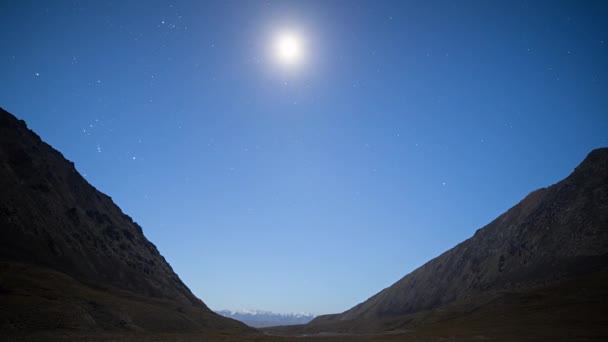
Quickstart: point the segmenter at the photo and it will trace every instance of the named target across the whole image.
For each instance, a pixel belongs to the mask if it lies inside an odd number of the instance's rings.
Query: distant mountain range
[[[218,310],[217,313],[225,317],[231,318],[242,322],[252,327],[265,327],[287,325],[306,324],[316,317],[314,314],[306,313],[275,313],[270,311],[256,310],[239,310],[235,311],[225,310]]]

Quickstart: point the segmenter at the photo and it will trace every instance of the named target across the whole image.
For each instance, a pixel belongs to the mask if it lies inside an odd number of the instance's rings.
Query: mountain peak
[[[600,175],[605,172],[606,169],[608,169],[608,148],[599,148],[591,151],[586,157],[575,169],[574,174],[580,173],[584,177],[590,177],[594,175]]]

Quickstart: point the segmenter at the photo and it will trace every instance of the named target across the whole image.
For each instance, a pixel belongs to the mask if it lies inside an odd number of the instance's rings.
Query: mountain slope
[[[311,324],[327,323],[351,320],[390,318],[438,308],[450,303],[485,293],[506,290],[520,290],[607,269],[608,237],[608,148],[593,150],[570,176],[555,185],[535,191],[515,206],[486,226],[478,230],[475,235],[422,266],[387,288],[360,304],[341,314],[316,317]]]
[[[0,108],[0,219],[0,262],[0,328],[19,330],[38,329],[34,321],[50,320],[61,312],[70,314],[64,325],[83,328],[124,329],[133,321],[134,309],[129,303],[132,297],[156,307],[148,310],[150,317],[139,319],[139,325],[131,326],[132,330],[156,330],[154,322],[164,316],[179,316],[180,323],[173,325],[174,330],[199,330],[211,327],[247,330],[243,325],[215,314],[185,286],[153,244],[147,240],[139,226],[113,203],[111,199],[91,186],[61,154],[45,143],[20,120]],[[39,317],[25,305],[19,305],[20,301],[41,304],[47,291],[54,299],[44,305],[52,311],[39,310]],[[163,305],[167,305],[174,311],[180,307],[178,314],[165,312]],[[62,285],[75,289],[72,294],[61,291]],[[86,297],[95,291],[97,300],[91,303]],[[83,323],[79,320],[88,315],[92,320]],[[24,310],[30,312],[24,316],[17,314]]]
[[[288,336],[309,336],[318,339],[328,336],[337,336],[336,340],[407,341],[471,341],[476,340],[499,341],[604,341],[608,336],[608,272],[594,272],[569,279],[532,288],[489,292],[465,298],[431,310],[425,310],[410,314],[373,319],[338,320],[331,322],[320,322],[304,325],[263,328],[269,334]]]

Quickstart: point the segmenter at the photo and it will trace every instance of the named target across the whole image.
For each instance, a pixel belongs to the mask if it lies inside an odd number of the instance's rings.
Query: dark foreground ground
[[[124,292],[111,292],[80,283],[60,273],[22,264],[0,263],[0,341],[304,341],[468,341],[472,340],[505,341],[577,341],[608,340],[608,272],[600,272],[525,292],[500,292],[472,298],[434,310],[386,320],[366,321],[346,321],[330,325],[325,324],[269,328],[259,332],[214,330],[210,329],[204,333],[164,333],[168,331],[179,331],[184,315],[180,312],[194,308],[173,308],[171,303],[140,298]],[[152,311],[167,312],[164,321],[144,322]],[[131,318],[131,322],[115,322],[116,310],[125,310]],[[90,318],[109,326],[88,330]],[[136,326],[147,326],[148,331],[137,331]],[[370,331],[384,331],[375,334]]]
[[[506,292],[489,294],[472,298],[434,310],[381,321],[347,321],[329,326],[317,325],[270,328],[266,332],[276,334],[304,334],[320,336],[329,329],[345,334],[332,336],[327,340],[352,340],[409,341],[467,341],[471,340],[536,341],[540,340],[549,341],[575,341],[608,340],[608,272],[597,273],[524,292]],[[381,335],[365,334],[364,331],[386,331]],[[359,334],[346,335],[350,332],[359,332]]]

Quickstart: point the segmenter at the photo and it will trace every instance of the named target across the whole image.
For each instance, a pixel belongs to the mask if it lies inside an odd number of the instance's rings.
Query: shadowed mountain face
[[[608,148],[593,150],[570,176],[557,184],[533,192],[518,204],[486,226],[478,230],[475,235],[417,269],[394,284],[344,313],[317,317],[312,324],[357,320],[385,319],[437,308],[481,294],[507,290],[520,290],[545,285],[553,282],[608,269]]]
[[[6,306],[12,303],[19,309],[25,309],[14,296],[35,297],[46,290],[51,297],[62,297],[61,301],[46,303],[33,301],[32,305],[56,306],[59,313],[61,305],[72,305],[67,309],[93,317],[92,321],[74,324],[78,327],[126,328],[130,323],[133,329],[154,329],[153,320],[175,316],[176,323],[169,329],[176,330],[199,330],[208,327],[235,327],[241,329],[243,325],[215,314],[185,286],[153,244],[147,240],[139,226],[116,206],[109,197],[98,191],[79,175],[73,164],[44,142],[21,121],[0,108],[0,262],[0,308],[0,329],[32,329],[17,313],[18,309],[12,310]],[[139,302],[154,301],[145,310],[151,317],[139,319],[139,324],[132,323],[129,310],[137,306],[131,302],[135,297]],[[62,285],[73,288],[73,299],[61,290]],[[94,291],[96,300],[92,302],[86,301]],[[171,313],[165,312],[165,306],[171,308]],[[39,318],[44,321],[44,309]],[[34,293],[22,293],[29,289]]]

